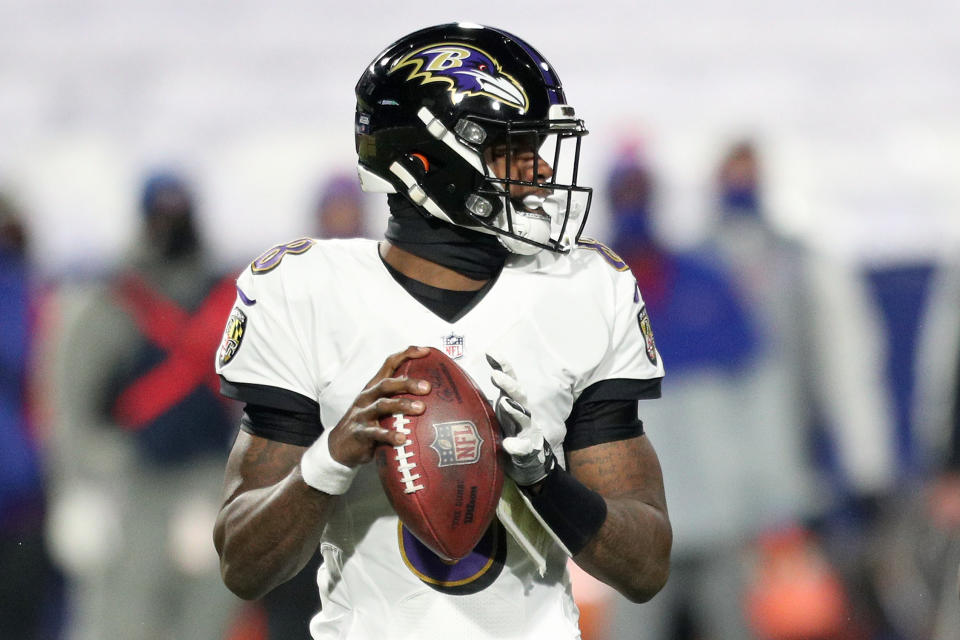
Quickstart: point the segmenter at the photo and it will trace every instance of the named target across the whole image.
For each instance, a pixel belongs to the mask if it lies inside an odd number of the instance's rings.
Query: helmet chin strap
[[[540,243],[546,243],[550,240],[551,228],[551,217],[540,210],[543,200],[541,196],[529,195],[524,198],[519,206],[505,206],[500,215],[501,219],[497,225],[504,229],[509,229],[505,218],[508,214],[508,208],[513,210],[512,224],[514,233],[519,236]],[[499,241],[512,253],[520,255],[535,255],[541,251],[542,247],[527,243],[522,240],[503,235],[497,235]]]
[[[569,203],[570,209],[570,221],[578,219],[583,212],[584,208],[583,204],[575,200],[571,200],[570,195],[566,190],[559,189],[552,191],[548,196],[541,196],[533,194],[524,197],[523,202],[524,206],[531,210],[541,209],[545,213],[551,218],[555,219],[559,216],[565,214]]]
[[[569,193],[563,190],[555,190],[548,195],[529,194],[520,201],[519,205],[513,206],[513,232],[520,236],[542,244],[548,243],[551,236],[553,220],[563,219],[569,205],[570,210],[569,221],[577,220],[583,212],[583,203],[571,200]],[[499,236],[500,241],[510,252],[521,255],[536,255],[542,248],[509,236]],[[506,214],[506,206],[499,224],[502,229],[508,229],[505,218]]]

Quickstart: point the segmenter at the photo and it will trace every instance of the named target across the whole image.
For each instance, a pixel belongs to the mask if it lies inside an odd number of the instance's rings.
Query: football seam
[[[411,502],[415,507],[420,517],[420,521],[430,534],[438,549],[448,556],[453,556],[445,546],[440,544],[440,537],[437,530],[431,523],[417,493],[426,488],[422,485],[413,485],[416,479],[420,478],[422,474],[411,475],[410,471],[417,466],[415,462],[410,465],[403,465],[398,457],[402,451],[405,460],[415,454],[406,451],[407,444],[399,445],[392,447],[397,454],[393,461],[401,464],[394,465],[395,469],[399,472],[405,485],[404,494],[411,496]],[[410,437],[411,429],[404,428],[411,422],[403,413],[393,414],[394,421],[392,425],[394,429]],[[407,476],[411,480],[406,480]]]
[[[407,450],[407,441],[403,444],[393,446],[396,456],[392,459],[397,463],[395,467],[400,475],[401,482],[404,486],[404,494],[412,494],[425,489],[424,485],[415,482],[422,477],[420,473],[413,474],[412,471],[417,467],[417,463],[411,463],[407,461],[416,454]],[[393,418],[393,429],[409,437],[412,431],[405,426],[413,422],[402,413],[394,413]]]

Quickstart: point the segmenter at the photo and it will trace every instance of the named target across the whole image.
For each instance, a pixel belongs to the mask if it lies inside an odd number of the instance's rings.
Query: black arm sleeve
[[[319,404],[311,398],[287,389],[265,385],[232,382],[221,375],[220,380],[220,393],[226,397],[250,404],[255,404],[293,412],[311,413],[319,416]]]
[[[285,443],[309,447],[324,430],[319,417],[319,404],[308,397],[286,389],[264,385],[234,383],[221,376],[221,394],[229,398],[247,403],[239,426],[245,431],[253,435]]]
[[[599,444],[635,437],[644,434],[643,425],[638,416],[637,400],[660,397],[660,388],[661,378],[649,380],[618,379],[601,381],[587,388],[574,403],[570,415],[565,422],[567,432],[564,442],[564,450],[569,451],[576,450]]]
[[[316,414],[292,412],[248,403],[245,407],[240,426],[247,433],[268,439],[298,446],[310,446],[319,436],[323,430],[323,426]]]

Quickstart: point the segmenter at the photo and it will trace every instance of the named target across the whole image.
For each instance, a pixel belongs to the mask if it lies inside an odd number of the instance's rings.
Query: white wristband
[[[348,490],[360,467],[348,467],[338,462],[331,456],[328,444],[330,429],[325,429],[317,441],[306,450],[302,457],[300,465],[302,477],[309,486],[330,495],[342,495]]]

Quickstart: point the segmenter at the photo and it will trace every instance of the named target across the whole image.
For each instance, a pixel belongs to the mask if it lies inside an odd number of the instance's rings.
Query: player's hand
[[[556,460],[548,442],[544,439],[542,430],[526,408],[527,398],[517,380],[512,366],[502,358],[497,359],[487,353],[486,358],[493,370],[491,381],[501,392],[495,406],[495,413],[504,433],[503,448],[509,455],[509,463],[505,471],[520,487],[529,487],[542,481],[556,465]]]
[[[424,402],[407,397],[401,398],[392,397],[401,394],[426,395],[431,388],[427,381],[394,376],[396,369],[407,359],[424,357],[430,352],[427,348],[411,347],[389,356],[375,376],[370,380],[335,427],[326,430],[303,454],[299,467],[304,483],[330,495],[341,495],[348,490],[361,465],[371,460],[376,446],[381,443],[396,446],[405,443],[405,435],[381,427],[379,421],[381,417],[399,413],[419,416],[425,409]]]
[[[423,395],[429,393],[430,386],[428,381],[401,377],[393,377],[395,371],[405,360],[425,357],[429,352],[428,348],[410,346],[403,351],[390,355],[376,374],[367,384],[354,401],[352,405],[331,432],[329,438],[329,451],[334,460],[348,467],[353,467],[371,461],[376,444],[384,443],[393,446],[402,445],[406,439],[402,433],[381,427],[379,421],[381,417],[399,413],[410,415],[420,415],[425,409],[423,402],[409,398],[396,398],[391,396],[404,394]]]

